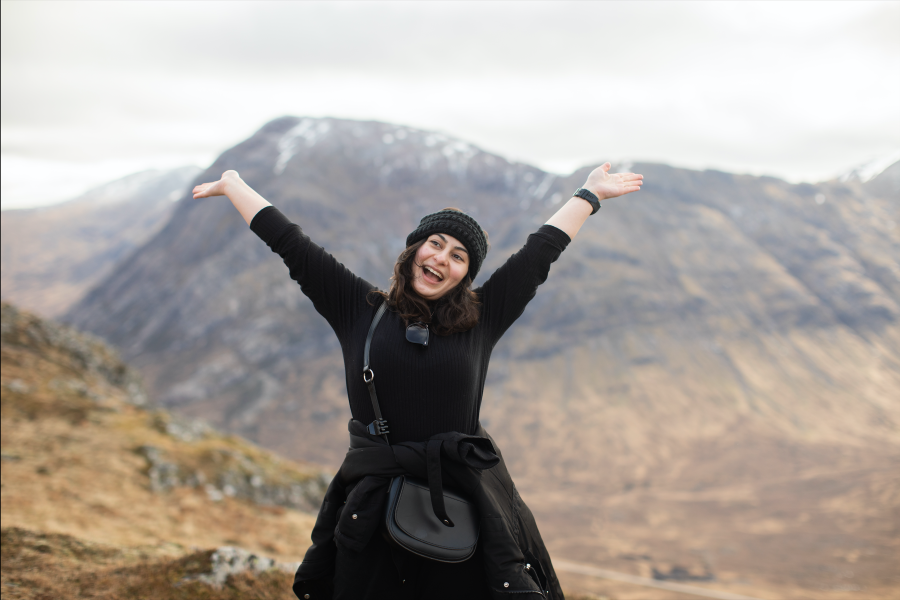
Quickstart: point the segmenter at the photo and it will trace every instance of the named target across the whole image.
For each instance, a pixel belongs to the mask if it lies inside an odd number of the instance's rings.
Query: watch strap
[[[591,215],[595,214],[601,207],[599,199],[595,194],[588,190],[584,188],[578,188],[573,195],[573,197],[579,197],[587,201],[592,206],[592,210]]]

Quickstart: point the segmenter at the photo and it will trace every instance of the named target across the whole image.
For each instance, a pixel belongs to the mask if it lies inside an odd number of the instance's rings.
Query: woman
[[[313,533],[313,543],[295,577],[294,592],[303,599],[454,598],[562,598],[562,592],[530,511],[518,496],[500,455],[477,420],[491,351],[504,332],[519,317],[556,260],[601,201],[640,190],[643,176],[630,173],[610,175],[608,162],[590,173],[584,186],[477,290],[470,288],[488,250],[487,235],[472,217],[450,208],[426,216],[407,239],[407,247],[397,260],[390,290],[386,294],[351,273],[240,179],[236,171],[226,171],[220,180],[194,187],[194,198],[227,195],[250,227],[283,259],[295,280],[338,335],[344,356],[351,413],[351,439],[367,441],[369,453],[351,450],[328,490]],[[474,557],[460,563],[446,563],[425,559],[388,543],[382,535],[385,494],[390,477],[405,473],[422,477],[426,443],[442,439],[438,455],[443,479],[473,497],[479,511],[481,533]],[[390,447],[364,426],[375,421],[373,405],[363,378],[363,346],[375,313],[383,302],[388,307],[371,345],[371,372],[378,373],[378,397],[389,427]],[[462,440],[484,449],[482,464],[452,462],[450,444]],[[372,453],[394,453],[376,467]]]

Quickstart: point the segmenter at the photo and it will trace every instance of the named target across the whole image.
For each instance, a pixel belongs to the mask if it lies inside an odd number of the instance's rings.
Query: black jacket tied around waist
[[[312,535],[312,543],[296,573],[293,589],[299,598],[331,598],[331,585],[337,544],[348,550],[358,552],[364,549],[383,521],[388,487],[392,477],[405,474],[428,480],[435,514],[444,517],[442,490],[443,483],[471,499],[478,507],[481,530],[479,541],[482,548],[486,576],[493,598],[563,598],[562,592],[532,514],[517,492],[500,453],[492,439],[480,425],[475,436],[454,432],[440,433],[423,442],[404,442],[388,446],[382,438],[369,434],[362,422],[351,419],[349,426],[351,446],[338,472],[327,489]]]

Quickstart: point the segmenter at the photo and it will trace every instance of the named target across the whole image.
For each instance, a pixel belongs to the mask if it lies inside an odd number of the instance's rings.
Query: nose
[[[447,264],[449,261],[449,256],[450,252],[449,248],[445,248],[436,255],[436,259],[439,263],[443,264]]]

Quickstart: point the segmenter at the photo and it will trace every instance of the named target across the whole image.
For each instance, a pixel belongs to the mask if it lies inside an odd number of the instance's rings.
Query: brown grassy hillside
[[[3,304],[2,312],[2,526],[15,526],[115,545],[167,545],[180,549],[237,545],[286,561],[298,561],[306,550],[314,516],[298,509],[314,509],[322,490],[319,468],[283,460],[236,437],[223,435],[135,404],[142,401],[133,373],[102,344]]]
[[[296,600],[290,589],[292,574],[280,569],[270,569],[261,572],[247,571],[233,576],[222,586],[213,586],[200,579],[209,573],[212,551],[200,551],[176,554],[158,546],[120,547],[92,542],[66,535],[39,533],[19,528],[5,528],[2,532],[2,575],[3,597],[12,600],[35,600],[51,598],[90,598],[106,600],[235,600],[251,598],[262,600]]]

